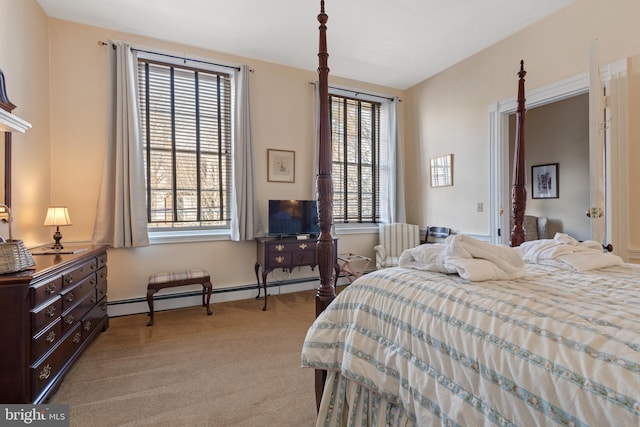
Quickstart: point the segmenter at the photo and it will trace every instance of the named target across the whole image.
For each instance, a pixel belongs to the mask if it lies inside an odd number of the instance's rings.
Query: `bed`
[[[327,13],[321,0],[319,51],[319,141],[317,187],[320,232],[318,243],[320,284],[316,298],[316,320],[309,330],[302,349],[302,366],[316,369],[317,426],[358,425],[370,426],[497,425],[640,426],[640,265],[626,264],[612,254],[603,253],[598,242],[578,242],[561,233],[553,239],[524,242],[523,222],[526,203],[524,156],[524,63],[520,61],[513,178],[511,248],[494,246],[466,236],[452,236],[443,245],[423,245],[404,254],[401,266],[373,272],[360,277],[336,296],[332,275],[333,267],[331,160],[328,95]]]

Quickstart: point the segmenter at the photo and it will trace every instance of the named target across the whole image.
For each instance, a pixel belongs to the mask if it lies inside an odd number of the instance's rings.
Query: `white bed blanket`
[[[624,262],[619,256],[604,252],[601,244],[594,241],[588,241],[580,242],[568,235],[563,233],[556,233],[553,239],[544,239],[525,242],[516,249],[525,262],[537,264],[549,265],[563,268],[567,268],[579,272],[603,268],[613,266],[620,265]]]
[[[426,244],[404,251],[399,259],[399,266],[407,268],[453,274],[457,274],[464,279],[471,281],[500,280],[516,279],[525,276],[525,263],[515,249],[502,245],[497,246],[465,235],[454,235],[447,238],[444,244]]]

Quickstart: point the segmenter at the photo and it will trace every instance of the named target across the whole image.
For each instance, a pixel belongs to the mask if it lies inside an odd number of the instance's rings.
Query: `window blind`
[[[138,64],[139,92],[141,111],[142,135],[144,142],[147,193],[148,221],[150,227],[228,227],[230,219],[230,188],[232,180],[231,121],[231,79],[227,74],[140,59]]]
[[[330,95],[330,104],[332,147],[332,171],[334,191],[333,217],[336,222],[376,223],[379,219],[380,155],[380,104],[341,96]]]

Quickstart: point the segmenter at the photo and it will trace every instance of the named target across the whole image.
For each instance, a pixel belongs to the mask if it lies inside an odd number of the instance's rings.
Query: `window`
[[[231,75],[220,72],[163,62],[141,57],[138,60],[138,74],[142,138],[144,147],[146,181],[148,226],[150,230],[178,230],[210,228],[229,229],[231,212],[232,134],[231,112],[232,104]]]
[[[331,121],[332,159],[332,171],[334,195],[333,213],[334,223],[377,223],[380,219],[380,186],[381,178],[380,171],[381,157],[380,126],[381,107],[380,103],[331,94],[329,98]]]

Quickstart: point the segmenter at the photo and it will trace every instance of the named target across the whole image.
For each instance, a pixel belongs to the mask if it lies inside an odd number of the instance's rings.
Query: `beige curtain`
[[[234,160],[232,206],[231,235],[232,240],[237,241],[251,240],[264,234],[255,191],[254,158],[253,153],[251,127],[249,85],[249,75],[250,71],[248,66],[244,65],[235,74],[235,124],[234,128],[235,134],[233,142],[233,156]]]
[[[137,59],[129,44],[121,42],[109,42],[108,53],[106,151],[102,182],[98,201],[92,240],[94,244],[104,244],[116,248],[140,247],[149,245],[147,222],[143,151],[140,128],[137,89]]]

